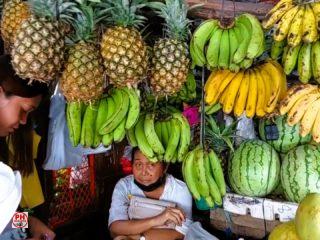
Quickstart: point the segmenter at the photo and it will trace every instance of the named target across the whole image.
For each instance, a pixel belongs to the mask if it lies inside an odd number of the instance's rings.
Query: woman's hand
[[[163,212],[154,218],[156,226],[161,226],[169,223],[172,222],[176,225],[182,226],[182,222],[184,222],[186,218],[184,213],[181,209],[177,208],[167,207]]]
[[[50,229],[42,222],[38,219],[34,217],[30,217],[29,220],[29,225],[30,231],[32,238],[30,239],[35,240],[53,240],[55,237],[55,233]]]

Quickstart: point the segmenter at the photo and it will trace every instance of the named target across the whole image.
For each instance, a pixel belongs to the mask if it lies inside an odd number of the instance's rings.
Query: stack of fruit
[[[171,162],[182,161],[188,150],[191,140],[190,126],[186,118],[179,112],[174,112],[165,121],[155,121],[156,114],[148,113],[145,115],[141,115],[135,127],[127,131],[127,137],[131,146],[138,146],[139,148],[148,159],[154,162],[160,161]]]
[[[304,137],[311,132],[313,137],[313,140],[319,143],[320,141],[320,92],[318,87],[310,84],[304,85],[296,85],[289,89],[286,96],[280,103],[280,114],[283,115],[287,114],[287,122],[290,127],[296,124],[300,123],[300,135]]]
[[[242,70],[238,73],[234,73],[228,70],[219,70],[215,72],[212,72],[205,86],[205,100],[208,105],[212,105],[220,102],[223,106],[223,110],[226,114],[230,114],[233,110],[234,115],[238,117],[245,111],[246,117],[251,118],[255,115],[262,117],[268,113],[272,113],[276,107],[277,103],[282,99],[285,94],[287,86],[285,75],[281,66],[274,61],[269,60],[264,63],[248,70]]]
[[[114,89],[108,97],[101,99],[99,103],[89,104],[84,111],[83,104],[74,102],[68,104],[66,113],[70,139],[73,146],[77,146],[79,143],[86,147],[95,147],[99,146],[101,142],[106,146],[110,145],[113,141],[118,142],[122,141],[125,136],[126,130],[133,128],[138,119],[140,112],[139,96],[135,90],[127,88],[121,89]]]
[[[183,162],[182,169],[183,176],[186,183],[190,191],[195,199],[199,201],[202,198],[204,198],[209,207],[214,207],[215,204],[221,206],[222,204],[222,198],[226,193],[226,186],[222,168],[220,162],[220,161],[214,151],[210,150],[207,153],[202,147],[198,146],[187,154]]]
[[[234,22],[229,26],[224,27],[218,20],[213,19],[203,22],[195,31],[190,43],[190,51],[193,62],[193,66],[199,66],[201,67],[207,65],[208,69],[229,69],[232,71],[237,72],[241,69],[248,69],[252,64],[254,59],[260,56],[264,52],[265,48],[264,34],[260,22],[255,16],[246,13],[237,17]]]

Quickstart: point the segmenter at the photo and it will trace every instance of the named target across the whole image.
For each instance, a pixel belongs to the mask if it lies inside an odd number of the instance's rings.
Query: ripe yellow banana
[[[292,4],[292,0],[280,0],[268,13],[268,15],[270,15],[274,13],[276,11],[284,7],[286,7],[284,6],[288,3]]]
[[[249,75],[248,71],[245,71],[244,74],[239,91],[236,98],[234,110],[234,114],[236,117],[240,117],[244,111],[245,109],[247,99],[249,90],[249,84],[250,82]]]
[[[281,85],[280,95],[278,101],[282,100],[286,95],[287,91],[287,81],[285,73],[283,67],[276,61],[271,61],[271,62],[278,70],[278,71],[282,73],[282,76],[280,77]]]
[[[256,110],[256,106],[258,95],[258,91],[257,80],[256,80],[252,71],[253,70],[248,70],[250,83],[249,84],[249,92],[246,104],[246,115],[249,119],[250,118],[254,117]]]
[[[280,103],[280,109],[279,107],[280,113],[282,115],[286,114],[299,99],[305,95],[317,89],[317,86],[309,84],[300,84],[294,86],[288,90],[287,95]]]
[[[318,98],[317,100],[310,104],[306,110],[306,111],[302,118],[300,125],[300,135],[303,137],[310,133],[315,122],[317,115],[318,112],[320,108],[320,98]],[[318,96],[320,97],[320,95]]]
[[[285,13],[275,28],[274,39],[276,41],[280,41],[284,40],[287,36],[288,33],[293,19],[297,13],[299,9],[299,6],[295,6]]]
[[[265,98],[266,100],[265,93],[265,85],[263,80],[260,74],[259,75],[255,68],[253,71],[253,75],[255,78],[257,82],[258,86],[258,98],[256,106],[256,115],[259,117],[263,117],[266,113],[264,110],[266,106]]]
[[[265,105],[263,110],[266,112],[267,112],[267,108],[266,103],[269,102],[271,96],[272,86],[272,81],[269,74],[263,69],[259,68],[258,68],[256,72],[257,75],[260,75],[264,83],[265,89]]]
[[[313,140],[318,143],[320,142],[320,108],[317,113],[316,120],[315,118],[314,124],[312,128],[312,132]]]
[[[287,39],[288,43],[291,47],[295,47],[300,44],[300,43],[302,39],[303,16],[304,18],[305,7],[300,5],[299,10],[292,22],[289,30]]]
[[[206,92],[205,98],[205,102],[210,105],[214,104],[214,102],[217,98],[217,95],[219,87],[224,79],[230,74],[230,71],[226,70],[217,70],[219,71],[212,72],[209,77],[207,83],[206,81],[205,90],[205,94]]]
[[[293,126],[299,122],[300,121],[309,105],[314,102],[318,97],[319,99],[319,92],[318,90],[314,90],[314,91],[305,95],[296,102],[290,110],[288,114],[287,121],[287,122],[289,126]]]
[[[312,9],[316,20],[316,24],[319,31],[320,27],[320,3],[319,2],[311,4]]]
[[[303,19],[303,28],[302,32],[303,40],[305,43],[311,43],[316,41],[318,36],[316,23],[316,19],[311,7],[307,3],[306,7],[305,12]]]
[[[233,109],[235,103],[235,99],[239,90],[240,85],[244,75],[244,71],[240,71],[240,72],[236,74],[236,75],[230,84],[230,85],[228,88],[230,89],[226,98],[224,102],[223,109],[223,111],[227,114],[231,113],[231,112]]]
[[[230,84],[238,73],[230,72],[230,74],[229,74],[223,79],[221,79],[221,83],[220,85],[217,93],[216,96],[213,101],[213,104],[215,104],[227,87],[229,87]]]
[[[262,24],[263,28],[268,29],[270,28],[281,19],[282,16],[293,7],[292,1],[286,1],[288,2],[283,2],[283,4],[277,10],[269,12],[266,16],[266,20],[264,20]]]
[[[219,99],[219,103],[223,106],[225,102],[225,100],[229,93],[227,92],[229,92],[229,88],[226,88],[223,93],[222,93],[220,98]]]

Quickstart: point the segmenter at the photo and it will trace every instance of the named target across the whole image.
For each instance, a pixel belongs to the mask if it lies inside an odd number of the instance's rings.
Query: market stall
[[[111,228],[109,210],[112,205],[112,194],[117,182],[133,173],[133,162],[136,149],[153,165],[161,163],[175,179],[183,180],[192,200],[193,219],[195,223],[179,229],[175,223],[172,228],[187,239],[200,239],[201,234],[209,239],[241,239],[298,240],[319,239],[320,177],[320,93],[319,89],[320,75],[320,3],[316,1],[282,0],[278,1],[170,0],[163,1],[121,0],[6,0],[3,7],[1,21],[1,34],[5,53],[10,55],[11,63],[16,75],[30,85],[41,82],[47,86],[49,93],[33,116],[33,127],[42,139],[36,147],[37,186],[41,184],[45,200],[44,221],[57,233],[57,239],[109,239],[118,232]],[[143,189],[143,185],[134,179],[136,185]],[[194,228],[194,232],[188,234],[188,228]],[[142,232],[138,239],[145,239]],[[137,234],[117,234],[133,236]]]

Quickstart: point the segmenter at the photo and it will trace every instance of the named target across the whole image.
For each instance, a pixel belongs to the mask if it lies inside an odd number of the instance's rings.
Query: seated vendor
[[[169,223],[173,223],[178,226],[185,224],[187,219],[191,220],[192,214],[192,197],[185,183],[166,173],[168,165],[163,162],[154,163],[149,161],[138,148],[133,148],[132,153],[132,166],[133,174],[119,180],[114,189],[111,206],[109,214],[109,228],[112,237],[119,239],[138,239],[155,240],[159,239],[164,240],[183,239],[184,235],[174,229],[158,228],[157,227],[165,225]],[[128,210],[130,202],[129,196],[136,196],[176,203],[177,207],[168,207],[159,215],[149,218],[138,220],[130,220],[128,214]],[[123,238],[118,236],[126,236]]]

